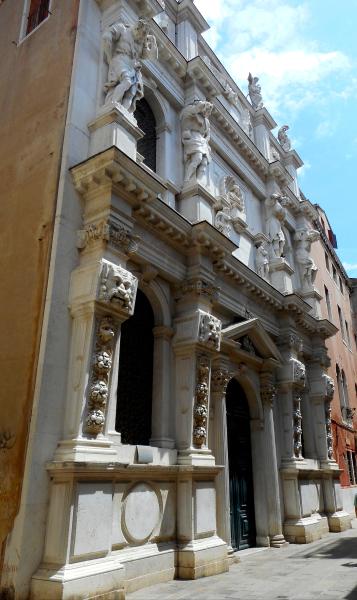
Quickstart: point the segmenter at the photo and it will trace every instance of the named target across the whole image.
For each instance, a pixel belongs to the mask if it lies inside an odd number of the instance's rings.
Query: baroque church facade
[[[318,238],[316,209],[300,192],[296,174],[303,161],[292,148],[285,125],[274,138],[275,121],[265,107],[258,77],[248,74],[248,97],[238,88],[201,35],[209,27],[191,0],[86,0],[80,3],[64,138],[35,399],[32,414],[19,513],[4,548],[3,589],[13,589],[15,598],[68,598],[125,597],[125,592],[175,577],[191,579],[227,571],[234,552],[252,546],[280,547],[286,543],[310,543],[329,531],[340,532],[351,526],[351,517],[342,505],[338,465],[333,452],[331,418],[334,383],[327,371],[329,364],[326,341],[336,333],[336,327],[320,313],[321,294],[315,284],[317,269],[310,250]]]

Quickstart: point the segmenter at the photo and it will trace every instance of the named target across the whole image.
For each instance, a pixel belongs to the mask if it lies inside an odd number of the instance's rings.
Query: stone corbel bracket
[[[213,355],[220,351],[222,335],[222,325],[220,320],[209,313],[199,309],[194,312],[176,319],[176,333],[173,340],[176,349],[181,347],[186,348],[189,346],[194,346],[208,355]]]
[[[166,188],[160,178],[148,172],[117,148],[114,146],[102,152],[71,168],[71,173],[76,190],[88,201],[95,199],[101,191],[118,193],[128,201],[132,206],[137,207],[144,202],[149,202],[166,192]]]

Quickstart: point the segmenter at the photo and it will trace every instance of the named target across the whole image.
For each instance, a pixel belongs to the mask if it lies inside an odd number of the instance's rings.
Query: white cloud
[[[298,175],[299,179],[303,179],[306,174],[306,171],[310,170],[312,166],[310,162],[306,160],[305,159],[303,166],[298,169]]]
[[[330,137],[334,134],[337,129],[338,124],[336,120],[327,119],[325,120],[320,122],[315,131],[315,133],[316,137],[321,139],[322,138]]]
[[[333,94],[348,98],[355,86],[354,79],[346,87],[346,73],[350,68],[350,61],[346,55],[337,50],[321,51],[314,40],[307,39],[304,30],[310,18],[309,4],[302,0],[297,5],[289,0],[211,0],[195,0],[196,5],[214,28],[211,38],[217,54],[245,93],[247,88],[247,76],[250,71],[260,78],[265,105],[278,118],[283,110],[285,114],[296,113],[308,104],[324,106],[327,96]],[[331,89],[331,77],[341,77],[341,91]]]
[[[352,264],[354,263],[343,262],[343,265],[349,275],[352,275],[357,274],[357,263]]]

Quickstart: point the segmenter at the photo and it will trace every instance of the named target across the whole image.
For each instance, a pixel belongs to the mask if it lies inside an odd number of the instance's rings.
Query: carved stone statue
[[[248,78],[248,94],[250,98],[252,106],[256,110],[260,110],[263,106],[263,100],[261,92],[261,87],[258,83],[259,79],[258,77],[253,77],[251,73],[249,73]]]
[[[132,26],[119,21],[105,31],[103,37],[105,58],[109,66],[107,83],[103,86],[106,93],[105,104],[113,103],[121,106],[129,112],[134,112],[137,101],[143,97],[143,85],[140,59],[152,58],[158,58],[158,53],[155,36],[150,34],[146,20],[140,19]]]
[[[270,239],[272,245],[273,255],[275,257],[283,257],[286,240],[282,227],[282,224],[286,216],[286,211],[283,205],[285,201],[285,197],[278,194],[272,194],[266,201],[268,211],[267,226],[267,233]]]
[[[215,219],[215,226],[223,233],[228,236],[229,236],[231,229],[231,224],[239,233],[239,224],[244,226],[245,209],[245,205],[243,193],[235,178],[231,176],[223,176],[220,182],[220,193],[214,206],[217,211]]]
[[[317,272],[317,268],[310,254],[311,250],[311,244],[319,238],[319,231],[306,228],[296,232],[295,236],[296,246],[296,260],[299,266],[301,285],[303,290],[312,290]]]
[[[287,152],[291,150],[291,142],[286,132],[290,129],[288,125],[284,125],[279,129],[278,134],[278,140],[284,151],[288,151]]]
[[[210,138],[210,126],[209,119],[213,106],[210,102],[195,99],[194,102],[185,107],[181,112],[182,140],[184,148],[184,156],[185,170],[184,181],[186,182],[204,175],[208,164],[211,160],[211,153],[209,144]]]
[[[267,280],[269,273],[269,257],[268,252],[265,247],[264,243],[261,243],[256,250],[256,257],[255,261],[257,274],[261,277]]]

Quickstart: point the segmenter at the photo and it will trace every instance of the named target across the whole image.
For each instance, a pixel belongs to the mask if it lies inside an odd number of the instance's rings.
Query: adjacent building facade
[[[357,409],[356,328],[354,316],[355,308],[355,291],[354,281],[349,279],[336,253],[337,241],[325,212],[316,204],[319,219],[314,223],[320,234],[319,243],[314,245],[313,252],[314,258],[319,267],[317,278],[317,284],[322,296],[321,304],[322,316],[328,319],[337,326],[338,330],[336,334],[326,342],[331,363],[327,373],[333,378],[335,386],[335,392],[332,404],[332,427],[334,455],[341,469],[341,474],[340,478],[345,506],[352,510],[354,498],[357,491],[357,466],[356,457]]]
[[[233,552],[253,545],[280,547],[287,542],[307,543],[330,531],[339,532],[351,526],[351,509],[343,504],[333,408],[340,379],[334,383],[329,348],[340,324],[324,310],[321,269],[321,212],[300,193],[296,174],[303,161],[291,147],[286,126],[280,127],[277,140],[271,132],[277,125],[265,107],[257,76],[248,75],[249,102],[200,35],[209,27],[191,0],[95,0],[16,3],[24,9],[22,23],[6,0],[0,8],[9,26],[8,38],[22,38],[12,49],[15,73],[21,57],[43,68],[45,88],[60,104],[45,103],[50,117],[37,116],[35,100],[25,121],[35,128],[24,141],[35,188],[15,186],[18,196],[25,195],[32,209],[22,218],[32,232],[25,250],[23,238],[8,239],[18,253],[26,253],[35,273],[27,283],[20,277],[19,294],[26,288],[38,301],[24,306],[24,327],[31,315],[32,336],[25,340],[21,370],[29,370],[29,394],[19,389],[16,420],[13,403],[6,408],[1,458],[5,472],[18,455],[16,483],[5,484],[21,503],[4,522],[2,591],[15,599],[123,597],[127,591],[175,577],[194,578],[227,571]],[[47,253],[38,269],[38,250],[32,228],[48,222]],[[38,149],[30,150],[33,139],[50,157],[51,171]],[[27,67],[20,87],[34,83]],[[60,70],[55,70],[57,52],[64,57]],[[355,372],[350,354],[348,376]],[[12,161],[19,150],[19,140],[12,151]],[[344,354],[338,365],[346,371]]]

